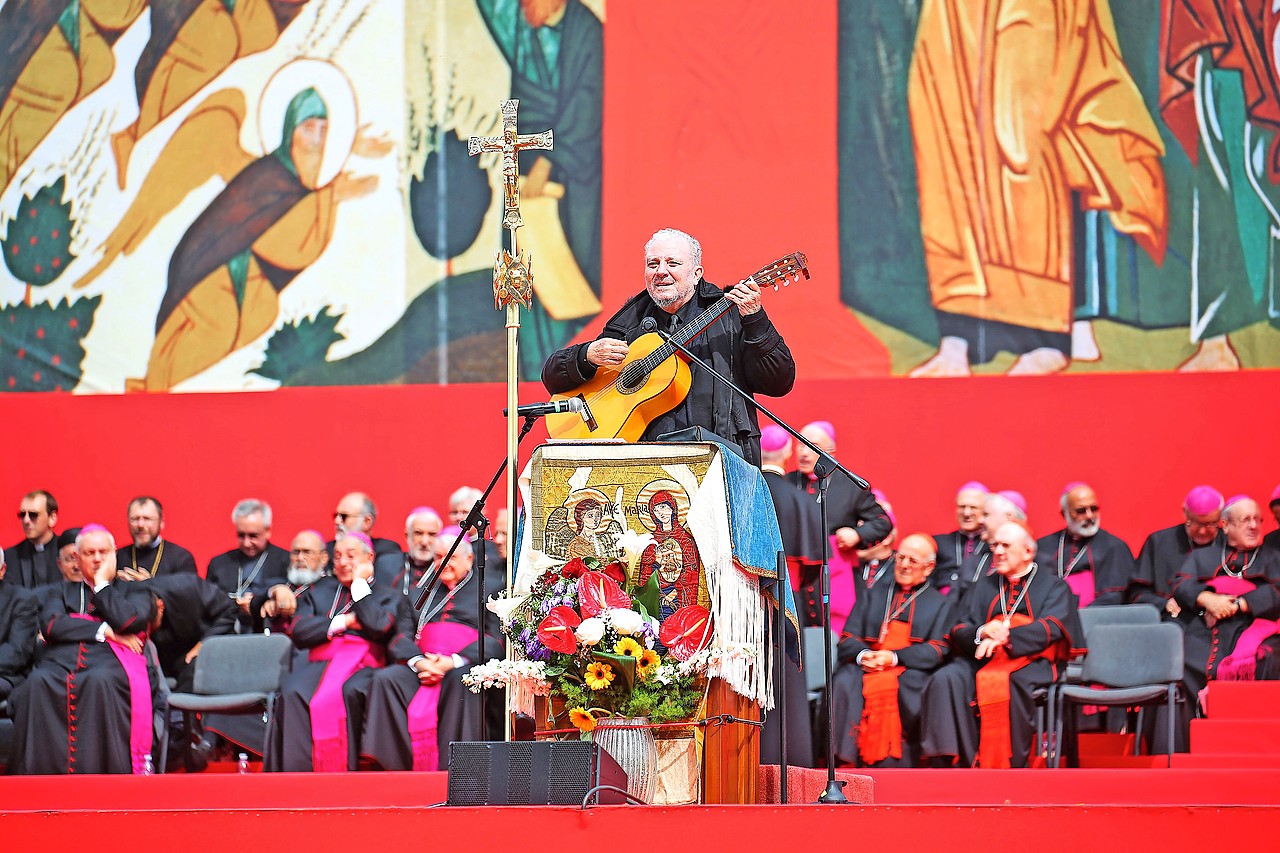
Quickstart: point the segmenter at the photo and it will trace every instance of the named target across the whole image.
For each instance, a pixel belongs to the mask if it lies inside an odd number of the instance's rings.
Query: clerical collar
[[[761,468],[762,472],[771,472],[780,475],[786,475],[784,469],[779,466],[771,464],[763,464]]]

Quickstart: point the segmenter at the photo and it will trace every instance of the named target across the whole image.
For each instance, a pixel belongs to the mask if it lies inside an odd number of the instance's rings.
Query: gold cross
[[[525,135],[517,135],[517,121],[518,99],[510,99],[502,102],[501,107],[503,134],[499,137],[470,137],[468,147],[469,155],[473,156],[482,152],[500,152],[504,187],[504,227],[513,231],[523,224],[520,210],[518,192],[518,168],[517,155],[520,150],[527,149],[551,150],[553,146],[553,131],[549,130],[541,133]]]

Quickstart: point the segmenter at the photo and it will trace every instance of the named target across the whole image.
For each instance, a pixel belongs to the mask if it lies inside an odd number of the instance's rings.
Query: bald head
[[[335,537],[339,538],[347,531],[369,533],[375,523],[377,510],[371,498],[363,492],[352,492],[343,496],[334,509]]]
[[[1262,541],[1262,517],[1257,503],[1248,497],[1237,497],[1227,504],[1222,514],[1228,546],[1237,549],[1251,549],[1257,547]]]
[[[932,572],[936,564],[936,544],[932,537],[918,533],[914,533],[902,539],[894,565],[895,581],[903,588],[915,587],[926,580]]]
[[[1005,577],[1016,577],[1028,572],[1036,554],[1036,541],[1024,524],[1010,521],[999,525],[995,530],[990,543],[992,553],[993,569]]]
[[[1061,496],[1060,503],[1067,529],[1075,537],[1090,537],[1096,534],[1100,528],[1100,513],[1097,496],[1094,490],[1088,484],[1078,484],[1069,489]]]

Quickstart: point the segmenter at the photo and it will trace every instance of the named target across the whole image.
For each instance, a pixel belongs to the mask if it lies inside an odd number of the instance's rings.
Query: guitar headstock
[[[752,274],[751,278],[761,287],[772,286],[775,292],[782,286],[801,280],[801,276],[806,280],[810,278],[806,255],[801,252],[795,252],[774,261]]]

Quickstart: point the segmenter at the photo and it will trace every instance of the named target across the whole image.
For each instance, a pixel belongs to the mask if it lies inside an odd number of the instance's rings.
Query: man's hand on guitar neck
[[[741,315],[746,316],[757,313],[762,309],[760,288],[752,277],[740,282],[725,292],[725,296],[731,301],[736,304]]]
[[[598,367],[615,367],[622,364],[629,350],[627,342],[622,340],[610,338],[601,338],[589,344],[586,354],[586,358],[588,362]]]

